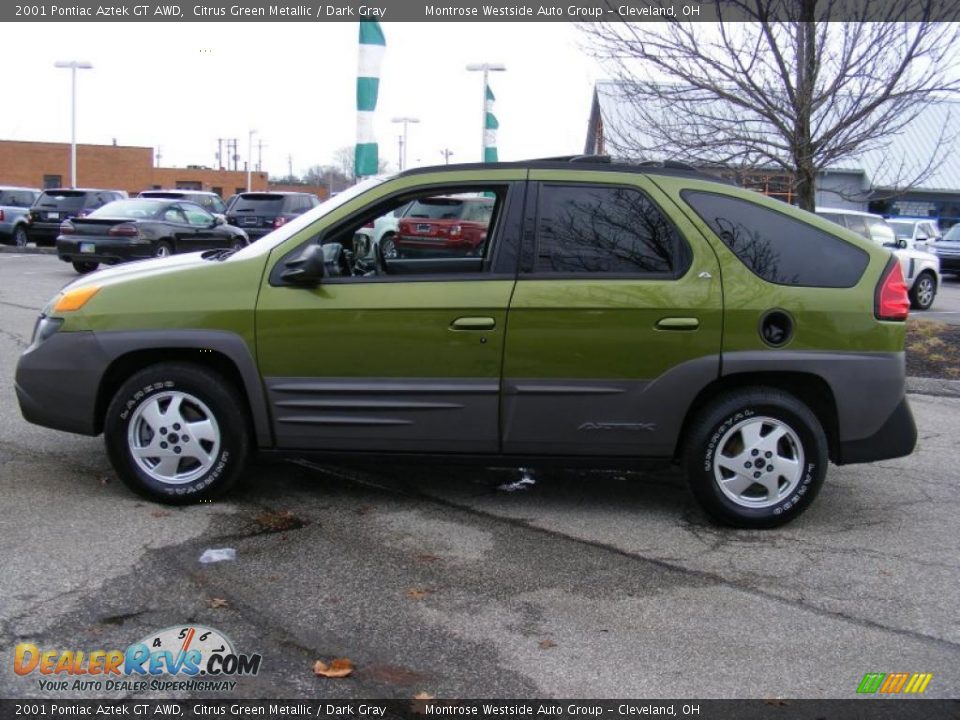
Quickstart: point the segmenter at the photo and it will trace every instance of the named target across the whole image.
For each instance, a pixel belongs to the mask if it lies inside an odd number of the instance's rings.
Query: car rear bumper
[[[911,454],[916,446],[917,430],[908,401],[905,396],[876,433],[866,438],[839,443],[837,465],[844,464],[864,463],[901,457]]]
[[[96,435],[96,407],[97,391],[104,371],[108,364],[108,359],[92,332],[58,332],[39,344],[33,344],[20,356],[15,375],[15,390],[23,417],[31,423],[63,431],[87,435]]]
[[[60,232],[61,222],[49,223],[34,221],[29,226],[28,232],[30,239],[36,242],[38,241],[51,242],[55,241]]]
[[[75,239],[61,237],[57,239],[56,244],[58,256],[62,261],[69,262],[77,261],[110,264],[153,257],[153,247],[149,241],[132,241],[128,239],[116,239],[99,236],[86,238],[80,236]],[[82,252],[80,248],[82,242],[94,246],[95,252]]]

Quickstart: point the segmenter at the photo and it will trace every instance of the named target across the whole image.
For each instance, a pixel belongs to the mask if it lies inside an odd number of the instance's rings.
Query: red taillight
[[[375,226],[374,221],[370,221],[362,226],[364,228],[369,229],[373,229]],[[2,219],[2,215],[0,215],[0,219]]]
[[[287,219],[282,216],[278,216],[273,222],[273,228],[278,228],[282,226],[286,223]]]
[[[75,228],[69,221],[65,221],[61,223],[60,230],[60,234],[65,235],[75,234]]]
[[[4,212],[1,208],[0,210],[0,221],[3,221],[5,218]]]
[[[902,274],[900,263],[896,257],[892,257],[882,275],[875,292],[875,317],[879,320],[901,321],[907,318],[910,306],[907,287]]]
[[[108,232],[109,236],[135,237],[139,234],[136,226],[129,224],[120,224],[110,228]]]

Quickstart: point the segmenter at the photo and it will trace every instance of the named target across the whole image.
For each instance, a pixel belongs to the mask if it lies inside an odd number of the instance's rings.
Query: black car
[[[88,189],[46,189],[33,205],[30,212],[31,221],[28,230],[29,240],[39,245],[52,245],[59,234],[61,222],[71,217],[82,217],[111,202],[127,197],[127,192],[120,190]]]
[[[242,228],[248,233],[251,239],[256,239],[265,235],[320,203],[319,199],[315,194],[296,192],[244,192],[232,197],[226,215],[228,223]]]
[[[144,198],[179,200],[195,203],[214,215],[226,215],[226,205],[220,196],[213,192],[194,190],[182,190],[178,189],[168,190],[143,190],[137,197]]]
[[[78,272],[85,273],[96,269],[100,263],[113,264],[127,261],[216,248],[228,248],[239,249],[248,245],[249,241],[245,232],[224,223],[222,217],[216,217],[196,204],[180,201],[138,198],[115,201],[83,217],[76,217],[63,222],[56,242],[59,259],[71,263]]]

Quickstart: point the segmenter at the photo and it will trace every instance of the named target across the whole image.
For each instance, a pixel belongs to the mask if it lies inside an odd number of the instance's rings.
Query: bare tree
[[[817,172],[866,152],[883,150],[892,138],[935,101],[953,98],[960,89],[960,76],[949,67],[960,35],[956,21],[959,9],[954,0],[906,0],[882,3],[865,0],[713,0],[712,7],[721,22],[585,23],[581,26],[589,41],[589,51],[612,71],[625,108],[616,131],[607,133],[606,142],[617,154],[645,159],[665,153],[694,164],[732,166],[736,168],[775,167],[792,176],[800,206],[813,211]],[[942,127],[938,153],[911,166],[893,158],[884,170],[886,184],[904,188],[918,183],[944,161],[953,137]]]

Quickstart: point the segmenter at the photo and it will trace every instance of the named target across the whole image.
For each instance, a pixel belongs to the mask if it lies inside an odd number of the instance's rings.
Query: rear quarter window
[[[687,190],[681,196],[713,232],[755,275],[771,283],[796,286],[840,288],[853,286],[858,282],[869,262],[869,256],[867,252],[831,234],[785,214],[744,199],[708,192]]]

